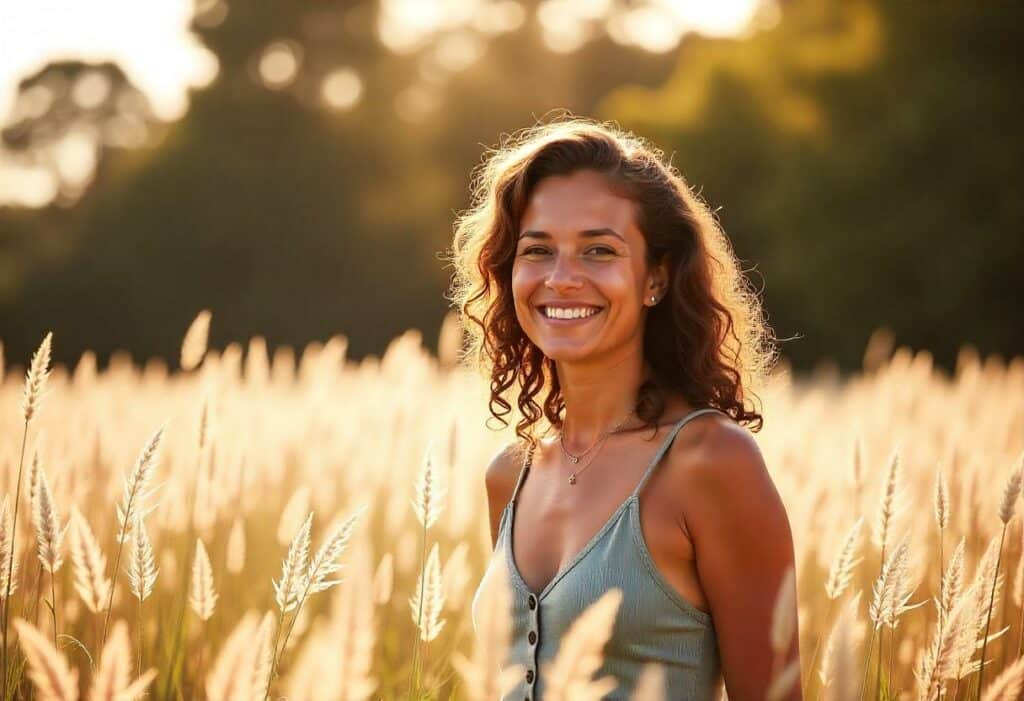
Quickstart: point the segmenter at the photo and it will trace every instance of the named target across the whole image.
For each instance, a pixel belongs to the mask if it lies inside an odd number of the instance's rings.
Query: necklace
[[[595,448],[598,448],[594,455],[583,467],[573,471],[569,476],[568,481],[570,485],[575,485],[577,480],[577,476],[589,467],[593,462],[607,438],[611,435],[616,432],[633,416],[634,410],[632,409],[625,417],[609,430],[603,433],[595,442],[592,446],[578,456],[569,453],[565,448],[563,440],[563,434],[561,430],[559,432],[559,441],[562,451],[570,460],[574,464],[578,464],[580,459]]]

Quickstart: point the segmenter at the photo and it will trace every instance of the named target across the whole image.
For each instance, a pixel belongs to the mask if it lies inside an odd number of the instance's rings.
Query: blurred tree
[[[1008,5],[883,6],[879,1],[791,0],[776,27],[739,40],[686,37],[678,53],[648,53],[591,30],[577,48],[552,50],[549,25],[537,21],[537,3],[493,3],[500,9],[421,32],[383,28],[377,0],[226,4],[221,0],[200,0],[194,28],[221,63],[217,79],[194,97],[186,118],[153,132],[150,149],[104,147],[93,184],[72,208],[0,209],[0,333],[10,363],[29,356],[46,329],[55,329],[55,358],[71,362],[87,346],[104,358],[117,347],[176,360],[181,335],[199,308],[213,309],[212,345],[263,333],[271,344],[301,344],[340,332],[350,337],[349,356],[378,353],[401,331],[416,326],[431,344],[441,323],[448,274],[436,257],[449,244],[454,213],[467,205],[470,172],[486,146],[556,107],[619,119],[674,154],[674,162],[716,207],[743,260],[754,261],[765,280],[767,306],[779,335],[803,334],[783,349],[802,368],[828,353],[856,367],[871,328],[889,323],[900,342],[933,348],[948,362],[956,345],[972,340],[984,351],[1020,351],[1024,324],[1007,291],[1020,256],[1019,135],[1010,128],[1015,27]]]
[[[782,21],[772,29],[740,41],[693,39],[682,46],[674,75],[655,91],[630,87],[617,90],[602,104],[602,113],[653,139],[674,156],[674,163],[719,211],[719,218],[743,258],[755,262],[764,282],[766,303],[778,336],[801,335],[801,340],[784,344],[785,353],[804,368],[822,355],[836,356],[844,368],[858,367],[867,337],[879,325],[893,329],[898,343],[931,350],[942,364],[952,368],[958,347],[965,343],[1008,356],[1024,352],[1024,313],[1018,298],[1024,254],[1024,204],[1018,190],[1024,179],[1024,142],[1019,129],[1017,49],[1024,37],[1014,3],[900,3],[803,1],[787,3]]]
[[[456,69],[437,66],[436,46],[447,37],[469,37],[466,27],[452,27],[418,49],[395,53],[378,41],[378,2],[240,3],[228,7],[214,0],[199,5],[194,28],[221,61],[218,78],[194,97],[186,118],[170,126],[155,150],[105,154],[107,165],[73,210],[0,210],[0,250],[20,278],[0,296],[0,330],[9,360],[28,356],[44,329],[56,329],[55,358],[71,362],[87,347],[103,358],[123,347],[140,359],[158,354],[175,360],[182,333],[197,310],[208,306],[215,313],[210,342],[216,345],[262,333],[271,344],[301,344],[340,332],[349,336],[351,357],[382,352],[389,341],[409,327],[420,328],[432,345],[447,306],[442,294],[449,277],[437,257],[449,243],[454,212],[468,205],[469,172],[481,155],[481,147],[556,106],[589,113],[610,86],[630,80],[654,86],[668,75],[673,59],[602,41],[574,54],[556,55],[544,46],[536,27],[475,33],[487,39],[485,56]],[[60,236],[72,250],[55,260],[11,256],[52,218],[60,219]],[[358,102],[349,109],[332,109],[325,82],[339,71],[356,76],[363,87]]]

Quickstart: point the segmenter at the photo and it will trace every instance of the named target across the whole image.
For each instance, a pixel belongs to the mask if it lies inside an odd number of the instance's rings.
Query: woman
[[[773,358],[772,339],[755,295],[749,291],[725,237],[708,210],[652,146],[609,125],[569,117],[522,131],[490,156],[480,172],[472,208],[458,219],[455,236],[453,296],[469,331],[468,356],[491,375],[491,413],[500,420],[512,410],[504,394],[516,385],[518,441],[497,454],[485,472],[494,553],[474,599],[474,621],[481,591],[496,577],[507,577],[512,596],[512,637],[508,663],[522,665],[525,673],[505,699],[543,699],[546,669],[571,621],[612,586],[624,594],[596,678],[612,674],[619,686],[606,699],[627,699],[646,663],[662,664],[669,699],[717,699],[724,682],[730,701],[763,701],[775,673],[800,658],[797,637],[780,657],[769,645],[773,608],[794,555],[788,518],[756,444],[742,423],[760,431],[763,418],[745,404],[750,387],[762,380]],[[798,683],[783,699],[801,698]]]

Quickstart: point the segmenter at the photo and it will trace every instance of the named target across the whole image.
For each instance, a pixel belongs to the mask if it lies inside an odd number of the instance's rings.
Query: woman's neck
[[[635,407],[638,391],[647,375],[647,371],[642,354],[639,350],[603,367],[595,366],[584,368],[562,363],[558,365],[560,387],[565,406],[565,417],[562,428],[563,442],[567,450],[579,452],[589,447],[605,433],[624,420]],[[627,419],[623,426],[630,426],[634,419]]]

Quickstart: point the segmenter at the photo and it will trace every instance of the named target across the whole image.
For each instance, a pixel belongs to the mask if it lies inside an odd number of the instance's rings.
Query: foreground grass
[[[208,352],[202,315],[185,338],[180,373],[154,361],[139,369],[119,355],[100,373],[90,352],[71,368],[50,367],[47,350],[4,373],[0,391],[0,544],[5,650],[6,698],[133,698],[444,699],[495,698],[497,688],[517,674],[494,675],[506,630],[497,619],[474,636],[468,603],[490,553],[482,469],[512,433],[485,429],[486,385],[424,352],[415,331],[396,339],[382,358],[349,363],[342,336],[295,353],[281,348],[270,358],[261,339]],[[1024,435],[1024,359],[984,361],[964,349],[952,378],[933,370],[928,353],[871,349],[870,368],[841,384],[823,375],[796,383],[783,368],[760,398],[767,425],[756,437],[794,526],[802,669],[795,679],[808,699],[911,698],[1014,698],[1024,625],[1021,521],[1017,504]],[[600,648],[617,606],[613,593],[587,614],[585,635]],[[651,682],[636,698],[659,698]]]

